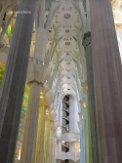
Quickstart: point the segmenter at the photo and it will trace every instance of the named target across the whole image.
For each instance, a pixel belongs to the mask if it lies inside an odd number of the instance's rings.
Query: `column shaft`
[[[111,6],[111,1],[107,0],[90,0],[91,18],[91,27],[92,33],[91,31],[92,39],[92,62],[93,66],[94,84],[96,117],[97,125],[98,144],[99,158],[99,163],[122,163],[122,68],[116,35],[113,18]]]
[[[89,134],[87,135],[89,140],[89,148],[87,146],[87,149],[89,149],[89,160],[88,159],[88,152],[86,156],[86,160],[87,158],[88,162],[95,163],[93,162],[98,162],[97,144],[97,139],[96,128],[96,124],[95,105],[94,90],[93,73],[92,57],[91,42],[91,34],[92,33],[88,32],[84,34],[83,43],[83,45],[85,49],[86,64],[87,72],[87,76],[88,92],[88,107],[86,113],[87,129]]]
[[[10,49],[5,75],[3,83],[2,91],[0,99],[0,162],[3,163],[12,163],[13,161],[14,152],[15,148],[17,135],[17,131],[19,123],[23,95],[26,76],[27,66],[28,64],[29,52],[31,40],[32,31],[33,27],[34,15],[36,0],[22,0],[21,3],[19,10],[21,11],[25,11],[29,12],[25,14],[24,13],[18,14],[14,32],[13,37],[12,43]]]
[[[36,148],[35,159],[35,163],[44,163],[44,142],[45,128],[46,114],[46,110],[45,105],[46,107],[45,102],[45,96],[44,91],[40,92],[42,93],[40,96],[40,105],[38,117],[38,130],[37,135]]]
[[[25,125],[23,141],[22,149],[21,162],[22,163],[34,163],[35,152],[36,142],[37,135],[38,121],[38,113],[40,101],[40,85],[36,83],[32,83],[31,86],[31,90],[29,100],[29,102],[27,116]]]
[[[51,160],[51,155],[52,149],[51,151],[52,147],[52,139],[51,141],[52,135],[51,122],[50,120],[50,123],[49,133],[49,137],[48,140],[49,138],[48,145],[48,151],[47,155],[48,155],[47,159],[47,163],[49,162],[52,163]]]
[[[40,64],[40,68],[38,64],[36,64],[32,63],[30,70],[30,73],[29,80],[34,81],[33,85],[32,83],[33,90],[31,93],[30,102],[29,109],[28,107],[28,112],[25,130],[24,138],[23,142],[22,155],[22,163],[32,163],[36,162],[37,163],[35,160],[35,156],[36,158],[38,154],[37,148],[40,146],[42,147],[44,143],[43,141],[39,143],[39,134],[43,134],[38,132],[41,130],[39,129],[40,125],[40,123],[39,125],[40,119],[44,119],[42,114],[40,118],[40,90],[41,92],[39,84],[38,87],[35,82],[40,83],[40,85],[44,85],[43,84],[44,67]],[[41,60],[42,56],[43,46],[43,40],[44,38],[42,34],[42,30],[44,30],[44,23],[45,5],[45,0],[39,0],[38,3],[36,14],[36,44],[35,48],[34,59],[36,59]],[[44,133],[42,130],[41,133],[42,131],[44,135]],[[29,136],[30,134],[31,136],[31,137]]]

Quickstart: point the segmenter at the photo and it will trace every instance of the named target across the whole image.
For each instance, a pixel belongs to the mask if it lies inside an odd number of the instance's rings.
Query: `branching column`
[[[20,14],[18,14],[13,37],[12,43],[10,49],[7,65],[4,79],[3,84],[2,91],[0,99],[0,162],[3,163],[12,163],[13,161],[14,152],[15,148],[17,135],[17,131],[19,123],[21,109],[24,90],[26,75],[28,62],[31,39],[33,26],[36,1],[37,0],[21,0],[21,4],[19,10],[20,10]],[[23,11],[28,11],[25,15]]]
[[[43,45],[44,35],[43,37],[44,26],[44,22],[45,4],[45,0],[39,0],[38,3],[36,14],[36,44],[34,57],[32,63],[30,63],[28,74],[28,78],[30,82],[31,86],[31,90],[30,101],[28,108],[27,118],[26,121],[24,133],[22,150],[21,161],[23,163],[37,163],[37,159],[40,163],[41,162],[39,156],[39,147],[43,148],[44,141],[43,143],[44,138],[42,138],[44,134],[45,133],[41,130],[44,130],[44,123],[39,124],[40,121],[43,120],[45,112],[43,114],[40,109],[40,106],[42,110],[42,108],[40,102],[40,93],[42,90],[42,85],[43,87],[45,69],[44,65],[42,65],[42,61]],[[36,60],[40,61],[41,62],[40,64],[36,63],[35,64]],[[41,158],[42,156],[44,154],[41,154]],[[40,144],[37,143],[41,142],[40,143]],[[42,136],[41,138],[39,137]]]
[[[99,159],[99,163],[122,163],[122,68],[119,51],[117,41],[112,12],[111,4],[111,0],[90,0],[91,19],[91,23],[92,53],[92,60],[94,80],[95,105],[96,114],[98,145]]]

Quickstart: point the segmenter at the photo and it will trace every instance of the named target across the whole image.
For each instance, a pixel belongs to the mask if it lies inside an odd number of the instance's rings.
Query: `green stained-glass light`
[[[6,28],[6,33],[9,38],[12,34],[12,29],[10,25],[9,25],[7,29]]]

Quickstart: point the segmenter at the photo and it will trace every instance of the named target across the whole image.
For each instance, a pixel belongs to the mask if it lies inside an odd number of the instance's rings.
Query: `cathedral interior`
[[[121,64],[122,58],[122,0],[0,0],[0,163],[122,163],[122,83],[122,68]]]

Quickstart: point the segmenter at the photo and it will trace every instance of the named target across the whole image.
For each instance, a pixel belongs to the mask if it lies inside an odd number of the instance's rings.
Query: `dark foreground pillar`
[[[110,0],[90,0],[91,19],[92,51],[93,68],[95,97],[96,113],[97,129],[98,141],[99,163],[122,163],[122,66],[121,64],[117,41],[111,7]]]
[[[95,105],[94,90],[93,73],[92,57],[91,42],[91,32],[88,32],[84,34],[83,41],[82,43],[84,47],[85,51],[86,62],[87,74],[88,93],[88,109],[87,107],[88,111],[88,116],[87,114],[88,119],[87,119],[89,127],[89,136],[90,140],[89,140],[91,145],[92,146],[86,147],[90,149],[89,158],[90,159],[89,162],[92,163],[98,163],[98,159],[97,142],[97,138],[96,127],[96,123],[95,116],[96,118],[95,111]]]
[[[26,76],[27,66],[28,64],[29,52],[31,40],[33,25],[36,0],[21,0],[20,9],[19,8],[20,13],[18,13],[15,29],[11,46],[8,59],[2,90],[0,100],[0,163],[12,163],[13,161],[15,146],[16,145],[17,131],[19,123],[21,108],[23,95]]]

